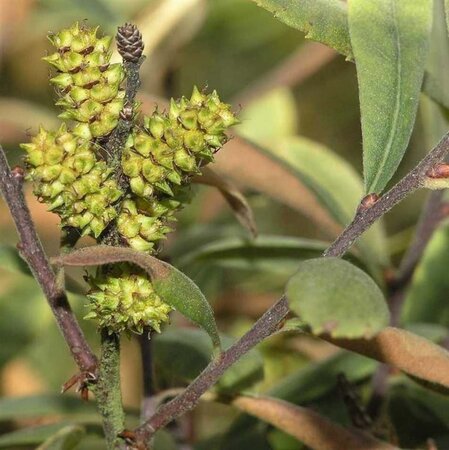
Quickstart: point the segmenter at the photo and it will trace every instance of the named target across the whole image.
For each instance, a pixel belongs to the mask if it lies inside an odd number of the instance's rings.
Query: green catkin
[[[85,318],[97,320],[100,327],[106,327],[112,333],[133,332],[141,334],[144,328],[148,326],[160,333],[160,326],[169,320],[169,314],[173,308],[163,301],[155,292],[146,272],[139,268],[128,263],[110,265],[108,270],[98,269],[96,275],[88,278],[91,289],[88,295],[90,302],[90,311]]]
[[[212,161],[215,153],[227,141],[226,130],[238,121],[228,105],[221,102],[216,92],[204,94],[195,87],[190,99],[171,100],[169,111],[165,113],[154,112],[139,125],[135,123],[122,154],[121,168],[129,183],[129,190],[123,193],[99,146],[117,125],[123,105],[124,92],[121,86],[124,76],[123,65],[110,63],[112,37],[97,38],[97,28],[90,28],[76,24],[49,37],[57,51],[43,59],[56,68],[57,74],[49,81],[57,87],[59,98],[57,105],[64,109],[59,118],[72,121],[71,127],[63,123],[57,131],[47,131],[42,127],[29,143],[20,145],[26,151],[27,179],[32,181],[35,195],[61,218],[61,225],[75,228],[82,234],[101,239],[101,233],[110,225],[115,226],[122,239],[132,248],[151,254],[157,253],[158,245],[172,229],[176,211],[189,201],[191,177],[200,172],[201,167]],[[156,294],[146,272],[128,262],[97,268],[96,275],[87,277],[90,287],[87,319],[95,319],[101,328],[107,328],[110,333],[134,332],[141,333],[146,326],[159,332],[161,325],[169,320],[169,312],[173,309]]]
[[[48,131],[41,127],[37,135],[32,139],[31,143],[20,145],[27,153],[25,160],[28,168],[27,179],[34,183],[34,192],[40,201],[48,205],[49,210],[55,211],[61,218],[61,225],[74,227],[80,230],[80,234],[98,237],[105,228],[117,215],[114,204],[123,195],[112,175],[112,171],[106,165],[104,161],[98,160],[92,144],[76,136],[63,123],[56,132]]]
[[[60,97],[56,104],[64,109],[59,118],[76,121],[74,132],[85,139],[97,138],[108,135],[117,125],[120,112],[123,108],[124,90],[120,87],[124,77],[123,65],[119,64],[110,64],[111,53],[110,48],[112,38],[108,36],[97,38],[98,28],[90,28],[81,26],[77,23],[48,38],[57,51],[43,59],[58,70],[58,74],[49,80],[55,85]]]

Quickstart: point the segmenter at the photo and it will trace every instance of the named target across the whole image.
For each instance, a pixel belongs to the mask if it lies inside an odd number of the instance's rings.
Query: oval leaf
[[[432,0],[350,0],[348,12],[350,36],[356,63],[359,89],[363,142],[364,170],[366,193],[381,193],[394,174],[406,150],[414,124],[423,77],[430,36],[432,13]]]
[[[292,277],[287,285],[286,293],[290,307],[310,328],[314,335],[328,334],[334,337],[356,338],[361,337],[369,338],[373,336],[389,324],[389,312],[382,293],[373,280],[364,272],[346,261],[336,258],[317,258],[300,263],[298,272]]]
[[[102,246],[94,246],[81,249],[66,255],[62,255],[52,260],[59,265],[79,266],[88,266],[108,264],[122,262],[130,262],[137,265],[146,271],[151,278],[156,293],[166,302],[172,306],[179,312],[204,329],[209,335],[215,348],[221,348],[220,340],[212,309],[201,291],[190,278],[171,265],[156,258],[129,248]]]

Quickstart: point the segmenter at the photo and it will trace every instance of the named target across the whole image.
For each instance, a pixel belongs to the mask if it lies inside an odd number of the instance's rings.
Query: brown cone
[[[141,58],[144,46],[141,33],[135,25],[126,22],[124,26],[118,27],[118,31],[116,35],[117,47],[120,54],[125,61],[137,63]]]

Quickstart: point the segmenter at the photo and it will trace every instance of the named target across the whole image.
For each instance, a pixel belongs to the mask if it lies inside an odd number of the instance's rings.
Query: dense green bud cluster
[[[144,129],[137,129],[129,136],[122,157],[122,168],[125,175],[129,177],[130,188],[137,200],[132,208],[128,207],[124,208],[118,220],[119,231],[132,248],[145,251],[153,250],[155,242],[163,238],[171,228],[165,224],[173,214],[186,200],[186,188],[192,176],[199,173],[202,166],[213,160],[214,153],[227,141],[226,130],[238,121],[229,106],[221,102],[216,92],[208,95],[201,93],[195,86],[190,100],[183,98],[178,101],[171,100],[169,112],[162,114],[156,111],[151,117],[144,117]],[[144,228],[152,231],[142,232]]]
[[[68,130],[64,123],[56,132],[50,132],[41,127],[37,135],[32,139],[31,143],[20,145],[27,153],[25,160],[29,168],[27,178],[34,182],[34,194],[53,211],[60,215],[63,226],[72,226],[78,228],[83,235],[91,234],[97,238],[104,229],[118,214],[113,205],[123,195],[105,162],[97,160],[92,144],[78,137]]]
[[[63,30],[49,38],[57,51],[43,59],[56,68],[58,72],[50,81],[56,86],[61,97],[56,104],[65,110],[58,116],[63,119],[73,120],[79,123],[76,131],[86,139],[101,137],[107,135],[117,126],[119,114],[123,107],[124,91],[119,87],[124,78],[124,71],[121,64],[110,64],[111,53],[109,49],[112,41],[111,36],[97,37],[97,28],[82,27],[77,23],[71,27]]]
[[[160,333],[160,326],[169,320],[169,314],[173,308],[166,303],[155,293],[147,274],[139,268],[130,264],[124,263],[110,266],[108,271],[98,270],[96,276],[90,277],[89,282],[92,290],[88,293],[90,311],[85,317],[89,319],[96,319],[101,327],[107,327],[110,333],[133,332],[141,334],[145,326],[149,326]]]
[[[173,196],[173,186],[185,184],[190,176],[198,173],[201,166],[211,161],[215,152],[227,141],[225,131],[238,121],[230,109],[230,106],[221,102],[216,92],[208,95],[202,94],[195,86],[190,100],[183,98],[177,102],[172,99],[168,114],[153,113],[151,117],[144,117],[144,130],[136,130],[130,135],[123,153],[122,165],[124,173],[129,177],[131,190],[138,196],[146,198],[163,193]]]

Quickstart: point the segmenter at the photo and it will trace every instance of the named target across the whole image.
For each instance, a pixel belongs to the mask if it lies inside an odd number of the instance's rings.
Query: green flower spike
[[[90,302],[89,307],[90,311],[85,318],[97,320],[99,327],[106,327],[110,333],[134,332],[139,334],[143,332],[144,327],[150,327],[160,333],[161,324],[169,322],[169,313],[174,309],[169,305],[163,302],[159,296],[155,293],[147,274],[141,269],[126,263],[110,266],[106,269],[99,269],[94,277],[87,278],[92,290],[87,295]]]
[[[123,104],[124,92],[120,86],[124,78],[124,71],[121,64],[110,64],[111,53],[109,49],[112,39],[109,35],[98,39],[97,34],[98,28],[90,28],[81,26],[77,23],[71,27],[49,37],[50,42],[55,46],[57,51],[43,59],[56,68],[59,73],[49,81],[57,87],[60,97],[56,104],[65,110],[58,116],[63,119],[73,120],[87,125],[88,131],[83,126],[83,137],[87,139],[104,136],[108,134],[116,127]]]
[[[20,145],[27,153],[25,161],[29,169],[26,177],[34,183],[34,192],[40,201],[48,205],[49,209],[59,214],[61,218],[63,226],[68,225],[78,228],[83,235],[90,234],[97,237],[117,214],[113,204],[123,195],[112,176],[112,172],[103,161],[97,161],[96,156],[91,143],[80,138],[67,129],[66,125],[62,124],[56,132],[48,131],[41,127],[37,135],[32,139],[31,143]]]
[[[122,164],[124,174],[129,177],[131,190],[138,196],[145,198],[161,193],[172,196],[174,187],[186,183],[191,176],[198,173],[201,166],[213,160],[213,155],[227,140],[225,132],[231,126],[239,122],[228,105],[221,102],[216,92],[208,95],[202,94],[195,86],[190,100],[183,98],[179,102],[171,101],[170,109],[167,114],[161,114],[156,111],[151,117],[144,117],[144,129],[135,131],[129,138],[123,153]]]

